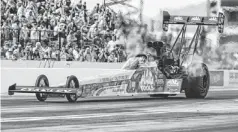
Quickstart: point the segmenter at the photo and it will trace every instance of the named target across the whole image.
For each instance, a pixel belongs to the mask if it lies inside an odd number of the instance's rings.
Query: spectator
[[[2,26],[1,33],[1,48],[2,54],[8,53],[8,59],[10,53],[14,54],[15,59],[20,59],[23,53],[27,60],[36,59],[42,59],[44,55],[51,57],[61,57],[57,54],[64,54],[66,60],[92,61],[107,61],[109,54],[106,48],[109,40],[105,40],[106,36],[111,36],[111,32],[114,30],[111,25],[113,24],[116,19],[115,15],[109,10],[97,3],[93,11],[88,11],[86,1],[80,0],[76,5],[72,5],[71,0],[29,0],[31,1],[23,0],[11,0],[7,1],[1,1],[2,20],[1,25]],[[15,49],[8,49],[16,44],[22,46]],[[6,41],[9,46],[7,50],[3,47]],[[51,40],[56,44],[51,48]],[[71,45],[71,47],[62,48],[67,44]],[[84,48],[85,45],[89,45],[89,50]],[[52,49],[51,52],[43,52],[48,49]],[[99,48],[91,48],[94,44]],[[119,58],[118,53],[115,52],[116,58]],[[35,42],[39,42],[43,45],[38,47],[39,43]],[[99,59],[99,54],[102,55],[100,60]],[[75,45],[79,47],[73,49]],[[60,47],[59,51],[56,47]]]
[[[82,7],[82,0],[80,0],[79,3],[78,2],[74,8],[74,12],[77,13],[81,11]]]
[[[39,60],[40,58],[40,53],[42,50],[41,43],[39,42],[37,42],[35,47],[33,49],[33,59]],[[48,57],[47,56],[47,58],[48,58]]]
[[[62,61],[66,61],[67,57],[67,55],[65,47],[62,47],[60,54],[60,60]]]
[[[21,57],[20,48],[18,45],[15,45],[13,49],[12,59],[15,60],[17,60]]]
[[[3,32],[2,31],[4,39],[8,41],[11,40],[12,40],[12,34],[10,25],[10,21],[8,20],[5,22],[4,22],[2,26]],[[3,43],[5,42],[3,41],[2,41]]]
[[[117,50],[117,54],[118,62],[125,62],[127,59],[126,51],[124,50],[122,46],[119,46]]]
[[[114,35],[112,38],[112,41],[110,37],[107,38],[108,42],[106,47],[108,48],[109,53],[111,53],[114,49],[115,51],[116,44],[116,40],[115,42],[116,38]]]
[[[70,6],[71,4],[71,0],[64,0],[64,4],[67,6]]]
[[[6,59],[11,60],[13,57],[13,49],[11,47],[6,53],[5,57],[6,55]]]
[[[32,26],[30,34],[31,38],[30,38],[33,43],[33,45],[35,45],[39,38],[39,33],[36,20],[35,19],[32,23]]]
[[[72,42],[76,41],[75,35],[73,31],[71,29],[67,37],[67,43],[69,44],[70,43],[74,43]]]
[[[13,44],[16,44],[18,40],[18,36],[20,32],[19,22],[16,17],[16,21],[15,19],[12,25],[13,35]]]
[[[20,2],[18,2],[18,8],[17,12],[18,18],[22,18],[20,17],[25,16],[25,7],[24,9],[23,4],[20,0]]]
[[[92,56],[90,52],[90,48],[86,48],[86,49],[83,55],[84,57],[84,61],[91,62],[92,60]]]
[[[20,42],[23,47],[26,47],[26,41],[30,40],[29,39],[29,30],[26,23],[23,23],[23,26],[20,31]]]
[[[101,62],[107,62],[108,57],[107,54],[104,49],[101,49],[99,55],[98,54],[99,58],[98,61]]]
[[[7,12],[11,15],[13,15],[17,14],[17,10],[16,3],[12,0],[10,2],[10,6]]]
[[[32,58],[33,54],[32,44],[29,42],[27,42],[27,45],[24,52],[25,52],[25,56],[26,60],[31,60],[33,57]]]
[[[4,59],[6,57],[5,50],[5,49],[1,47],[1,59]]]
[[[73,50],[71,46],[70,46],[67,51],[66,54],[66,61],[73,61],[74,59],[73,54]]]
[[[102,43],[102,39],[98,36],[100,35],[98,33],[93,40],[93,44],[99,47],[103,47],[102,48],[104,47]]]
[[[41,41],[40,39],[40,41],[46,42],[48,38],[48,31],[46,27],[45,23],[41,23],[39,27],[38,28],[40,36]]]
[[[76,47],[73,49],[73,54],[74,60],[79,61],[80,57],[79,54],[79,50],[78,46],[74,46]]]
[[[91,58],[92,56],[91,62],[96,62],[98,59],[98,55],[96,51],[96,47],[95,49],[92,45],[90,48]]]
[[[37,19],[35,12],[34,14],[33,7],[32,6],[28,6],[26,9],[25,15],[28,21],[32,22],[32,21],[36,20],[36,17]]]
[[[58,55],[60,55],[60,51],[55,47],[52,46],[51,58],[55,60],[59,60],[58,61],[60,60],[60,56]]]
[[[117,60],[116,56],[114,52],[110,53],[110,55],[108,57],[108,62],[112,62],[110,63],[114,62],[117,62]]]

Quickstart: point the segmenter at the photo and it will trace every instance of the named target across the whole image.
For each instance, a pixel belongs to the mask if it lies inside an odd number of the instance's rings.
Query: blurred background
[[[168,32],[162,31],[162,13],[165,9],[172,15],[214,16],[218,16],[219,11],[225,13],[225,28],[223,33],[219,34],[216,27],[204,27],[203,34],[199,43],[199,48],[202,52],[201,54],[204,62],[219,69],[238,69],[238,0],[199,0],[195,1],[187,0],[104,0],[1,0],[1,60],[42,60],[49,58],[59,61],[101,62],[116,63],[124,62],[129,58],[139,53],[150,52],[154,51],[146,51],[146,42],[151,41],[163,41],[172,45],[176,38],[181,27],[176,25],[170,26]],[[189,43],[195,31],[196,27],[192,26],[187,29],[186,39],[186,43]]]

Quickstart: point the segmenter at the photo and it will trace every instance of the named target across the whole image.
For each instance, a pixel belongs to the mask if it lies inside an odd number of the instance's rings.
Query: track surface
[[[238,132],[238,91],[230,91],[220,92],[210,92],[206,99],[187,99],[182,95],[166,98],[168,99],[158,98],[151,98],[147,96],[143,97],[129,97],[107,98],[87,98],[81,99],[76,103],[68,103],[65,98],[61,99],[49,99],[45,102],[38,102],[33,95],[29,95],[29,96],[18,94],[14,96],[2,96],[1,103],[1,123],[2,131],[11,132],[23,132],[32,131],[36,132],[41,131],[53,131],[57,132],[70,131],[76,132],[87,131],[93,132],[104,131],[112,132],[113,131],[122,132],[131,131],[135,132],[142,131],[166,131],[187,132],[191,131],[200,132],[208,131],[215,132],[221,131],[232,132]]]

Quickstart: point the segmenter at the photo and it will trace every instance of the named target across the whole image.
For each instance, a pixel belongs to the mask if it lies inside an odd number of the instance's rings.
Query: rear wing
[[[224,27],[224,23],[225,17],[223,13],[219,12],[219,13],[218,17],[211,17],[195,16],[171,16],[167,11],[163,11],[163,29],[164,31],[168,31],[168,25],[171,24],[175,24],[192,25],[203,25],[214,26],[218,26],[218,31],[219,33],[223,33]]]

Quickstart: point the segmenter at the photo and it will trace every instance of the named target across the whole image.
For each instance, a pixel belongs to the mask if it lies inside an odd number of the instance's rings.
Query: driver
[[[128,59],[126,63],[125,63],[121,69],[130,70],[134,70],[140,68],[142,66],[146,66],[147,58],[148,57],[144,54],[139,54],[134,57]]]

